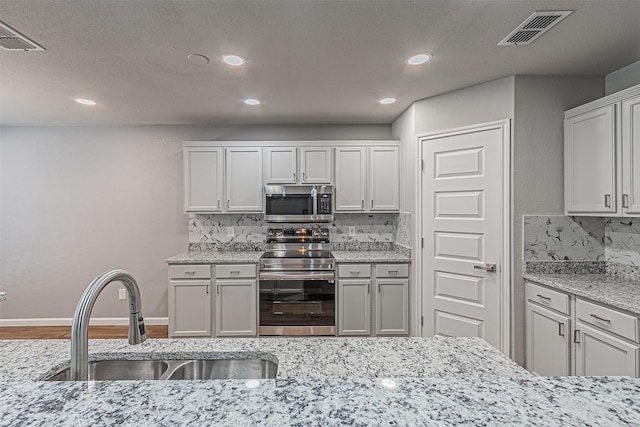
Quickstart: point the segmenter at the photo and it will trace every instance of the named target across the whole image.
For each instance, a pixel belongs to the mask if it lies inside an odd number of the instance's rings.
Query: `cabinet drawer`
[[[570,310],[569,295],[537,285],[527,281],[527,298],[528,300],[542,305],[558,311],[565,314],[569,314]]]
[[[256,264],[232,264],[230,265],[215,265],[215,273],[216,279],[225,278],[256,278]]]
[[[580,320],[616,334],[636,342],[640,341],[638,334],[638,318],[607,307],[592,303],[581,299],[577,299],[576,304],[576,317]]]
[[[169,279],[185,279],[196,278],[200,279],[205,278],[211,278],[211,265],[207,264],[205,265],[199,264],[193,264],[189,265],[173,265],[169,266]]]
[[[375,268],[375,277],[408,277],[408,264],[377,264]]]
[[[338,266],[338,278],[367,278],[371,277],[371,264],[342,264]]]

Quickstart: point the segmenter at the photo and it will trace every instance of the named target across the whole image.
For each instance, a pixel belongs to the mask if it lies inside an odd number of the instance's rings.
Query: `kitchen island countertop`
[[[44,382],[31,380],[41,376],[50,365],[68,363],[69,341],[0,341],[0,405],[0,426],[27,425],[235,425],[463,425],[640,425],[640,379],[571,377],[559,378],[534,377],[478,338],[261,338],[255,339],[208,339],[150,340],[138,346],[129,346],[125,340],[90,340],[90,356],[96,353],[135,357],[142,354],[244,351],[270,353],[278,359],[278,377],[272,380],[153,381]]]

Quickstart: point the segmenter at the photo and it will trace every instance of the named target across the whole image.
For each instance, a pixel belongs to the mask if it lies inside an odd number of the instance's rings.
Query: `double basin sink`
[[[277,371],[277,363],[265,358],[221,358],[211,359],[200,358],[196,359],[179,359],[126,360],[122,359],[89,361],[88,381],[137,380],[199,380],[222,379],[275,379]],[[47,381],[71,381],[70,368],[66,368],[45,379]]]

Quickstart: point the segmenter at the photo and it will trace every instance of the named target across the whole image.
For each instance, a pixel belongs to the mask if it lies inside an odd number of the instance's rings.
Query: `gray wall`
[[[182,211],[182,165],[181,142],[185,140],[294,140],[317,139],[391,139],[390,125],[322,126],[233,126],[199,127],[171,126],[127,127],[0,127],[0,290],[8,292],[8,300],[0,305],[0,319],[33,318],[70,318],[81,293],[96,275],[113,268],[125,268],[133,274],[141,286],[144,314],[148,317],[167,317],[167,271],[164,259],[185,251],[188,244],[188,218]],[[124,317],[127,312],[126,301],[117,300],[117,286],[105,290],[94,310],[95,317]]]
[[[640,84],[640,60],[639,60],[605,76],[605,95],[608,95],[636,85]]]
[[[564,111],[603,96],[604,82],[602,76],[516,76],[514,100],[515,110],[513,132],[512,172],[513,217],[512,234],[513,277],[512,290],[512,355],[518,364],[524,364],[525,356],[525,301],[524,283],[522,279],[522,215],[552,214],[564,214],[564,142],[563,119]]]

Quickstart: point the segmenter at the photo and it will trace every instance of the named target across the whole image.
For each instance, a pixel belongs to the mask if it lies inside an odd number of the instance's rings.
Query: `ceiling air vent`
[[[0,21],[0,48],[9,51],[44,51],[44,48],[15,30],[6,24]]]
[[[497,45],[528,45],[566,17],[573,11],[536,11],[506,37]]]

